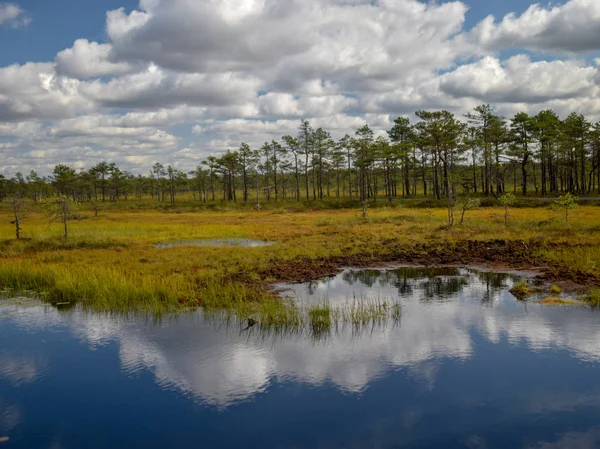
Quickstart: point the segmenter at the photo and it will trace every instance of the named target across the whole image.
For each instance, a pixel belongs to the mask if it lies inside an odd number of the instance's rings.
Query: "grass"
[[[356,299],[348,303],[340,309],[340,315],[342,322],[346,322],[358,327],[366,327],[387,322],[388,320],[399,321],[402,315],[402,311],[400,303],[386,300],[368,301]]]
[[[356,331],[373,326],[399,322],[402,315],[402,309],[400,303],[392,300],[380,300],[374,301],[364,298],[336,306],[332,306],[326,301],[322,303],[306,305],[299,305],[293,301],[283,300],[268,300],[258,303],[247,303],[231,308],[205,308],[205,313],[211,317],[217,317],[223,320],[235,319],[247,330],[254,328],[268,334],[282,335],[307,331],[315,338],[319,339],[326,336],[339,327],[350,326]]]
[[[17,255],[23,253],[45,252],[61,250],[67,251],[72,250],[123,248],[127,248],[129,246],[126,242],[109,239],[93,240],[95,239],[73,239],[66,241],[62,239],[52,238],[32,239],[8,240],[0,241],[0,247],[6,255]]]
[[[327,303],[323,303],[325,304],[312,306],[308,311],[308,316],[310,324],[311,331],[315,334],[319,334],[330,330],[332,322],[331,306]]]
[[[520,282],[511,287],[510,293],[518,299],[523,300],[532,295],[536,292],[534,289],[530,288],[528,282]]]
[[[436,205],[388,204],[382,201],[370,209],[364,220],[357,205],[343,203],[340,210],[332,200],[310,211],[308,204],[282,203],[259,212],[219,202],[214,207],[181,205],[174,208],[158,208],[150,204],[106,204],[97,218],[83,208],[82,219],[70,223],[70,240],[62,240],[60,225],[48,225],[42,214],[33,212],[23,223],[23,240],[14,240],[10,213],[0,205],[0,289],[43,291],[46,301],[58,303],[79,302],[93,310],[116,311],[142,310],[167,311],[203,306],[208,310],[229,310],[245,319],[252,317],[265,325],[281,322],[311,327],[310,314],[279,300],[268,290],[269,282],[279,280],[270,268],[283,265],[296,269],[306,263],[320,264],[333,259],[355,258],[372,263],[404,252],[447,253],[451,262],[453,251],[465,251],[467,241],[486,242],[496,240],[525,242],[514,262],[529,262],[600,277],[600,208],[582,205],[575,213],[568,228],[544,207],[513,209],[508,227],[504,225],[500,208],[484,207],[469,212],[463,225],[445,228],[447,210]],[[383,316],[402,315],[392,304],[371,304],[349,305],[342,311],[332,307],[329,314],[332,328],[338,322],[371,324]],[[274,246],[254,248],[230,247],[175,247],[157,250],[154,245],[158,243],[196,240],[209,238],[245,238],[278,242]],[[326,311],[320,310],[314,313],[314,325],[327,327]]]
[[[373,301],[366,298],[361,298],[333,307],[327,300],[321,303],[304,306],[297,306],[294,302],[280,301],[273,302],[261,313],[254,313],[250,318],[262,328],[266,328],[308,330],[316,337],[322,337],[340,326],[350,325],[356,330],[376,325],[382,325],[390,322],[398,323],[402,315],[402,308],[400,303],[392,300],[377,300]],[[258,311],[263,310],[263,306],[259,306]],[[268,310],[267,314],[263,313]]]
[[[3,263],[0,267],[0,279],[2,279],[2,287],[16,292],[31,291],[39,292],[45,300],[51,303],[75,303],[80,302],[96,310],[111,311],[122,311],[139,310],[163,312],[176,309],[179,299],[173,292],[178,290],[182,291],[184,287],[176,284],[185,280],[163,278],[154,280],[134,273],[125,274],[115,269],[92,270],[70,268],[56,264],[43,267],[30,265],[21,261]],[[191,292],[191,284],[187,287]]]
[[[575,305],[579,303],[576,301],[561,298],[557,297],[547,297],[542,300],[539,301],[540,304],[545,305],[551,306],[570,305]]]
[[[600,289],[592,289],[588,294],[583,297],[583,300],[586,302],[591,306],[595,308],[600,306]]]
[[[562,289],[558,286],[555,284],[554,284],[550,286],[549,292],[555,295],[558,295],[562,293]]]

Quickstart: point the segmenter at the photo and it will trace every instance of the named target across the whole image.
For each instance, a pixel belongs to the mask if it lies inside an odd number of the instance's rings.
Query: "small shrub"
[[[552,202],[551,207],[554,210],[562,212],[564,215],[566,223],[570,222],[569,221],[569,211],[576,208],[577,204],[578,198],[570,193],[565,194],[559,197],[559,198]]]
[[[509,208],[515,204],[516,202],[516,198],[514,194],[510,193],[504,193],[499,199],[500,204],[504,209],[504,222],[506,226],[508,223]]]
[[[466,198],[460,201],[461,215],[460,224],[463,224],[466,212],[470,210],[474,209],[480,206],[481,202],[482,201],[478,198]]]
[[[77,211],[78,204],[69,197],[64,195],[57,195],[55,198],[46,200],[43,204],[48,219],[50,223],[57,222],[55,221],[61,222],[63,226],[64,240],[67,241],[68,237],[68,222],[79,218]]]

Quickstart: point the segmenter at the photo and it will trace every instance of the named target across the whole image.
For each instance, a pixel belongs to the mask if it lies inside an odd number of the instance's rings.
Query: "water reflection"
[[[0,397],[0,438],[15,428],[21,423],[22,415],[21,409],[18,405],[6,403],[2,400],[2,397]]]
[[[274,242],[239,238],[227,238],[223,239],[206,239],[189,241],[173,242],[157,244],[154,246],[157,248],[169,248],[181,246],[196,246],[200,247],[207,246],[213,246],[217,247],[222,246],[245,247],[261,247],[274,245]]]
[[[395,298],[399,296],[406,298],[417,297],[422,301],[443,301],[455,297],[461,292],[470,296],[483,291],[482,302],[493,302],[494,298],[499,298],[500,292],[513,282],[520,275],[500,272],[487,272],[471,269],[449,268],[401,267],[387,270],[359,269],[349,269],[337,276],[306,283],[293,285],[282,284],[278,286],[286,295],[301,301],[312,301],[321,302],[325,300],[335,304],[355,299]]]
[[[351,326],[336,328],[325,342],[314,341],[305,333],[266,333],[256,328],[241,333],[241,323],[232,321],[225,325],[198,312],[163,320],[157,327],[143,322],[77,311],[63,315],[51,309],[24,309],[13,315],[13,321],[29,331],[59,324],[68,326],[75,336],[93,348],[117,340],[122,367],[129,373],[146,368],[153,371],[159,384],[176,388],[191,394],[205,402],[223,407],[262,391],[271,378],[290,378],[318,385],[329,381],[344,391],[357,393],[363,391],[369,383],[391,367],[416,366],[428,360],[443,358],[468,359],[473,352],[473,328],[496,344],[505,335],[513,344],[523,340],[534,350],[556,347],[566,348],[587,359],[600,359],[600,329],[588,327],[589,313],[585,310],[543,309],[538,306],[535,314],[515,302],[507,290],[515,279],[508,274],[461,270],[433,270],[402,268],[388,271],[366,270],[348,270],[335,278],[306,285],[288,286],[295,295],[309,300],[326,298],[335,303],[360,295],[365,298],[401,296],[404,317],[401,325],[367,330],[357,334]],[[15,380],[35,379],[36,371],[34,359],[4,358],[0,374]],[[484,313],[476,302],[487,304],[503,300],[505,305]],[[365,294],[374,287],[378,287],[377,293]],[[598,338],[590,338],[590,332]]]
[[[14,385],[36,381],[35,380],[45,368],[46,363],[43,359],[34,357],[33,355],[29,354],[19,356],[0,351],[0,377],[5,379]]]
[[[518,302],[507,291],[520,276],[461,269],[435,270],[401,268],[390,270],[347,270],[336,277],[304,285],[286,286],[290,295],[301,301],[328,301],[339,303],[354,297],[398,297],[404,310],[400,326],[386,326],[357,333],[351,326],[333,329],[326,339],[316,340],[304,332],[270,333],[253,327],[243,332],[243,324],[204,316],[200,311],[163,319],[155,324],[144,319],[114,317],[89,313],[79,309],[61,312],[49,307],[26,308],[4,307],[9,316],[0,328],[0,340],[9,342],[0,354],[0,400],[4,384],[25,387],[46,378],[53,383],[55,374],[43,367],[63,362],[38,344],[25,345],[25,340],[71,341],[100,353],[118,354],[119,369],[130,379],[142,379],[150,372],[163,393],[182,393],[202,405],[224,412],[251,400],[258,409],[281,395],[275,385],[290,385],[290,392],[310,396],[313,388],[323,392],[323,399],[313,399],[315,406],[327,408],[333,391],[361,399],[361,405],[348,402],[346,414],[358,413],[364,406],[384,421],[369,425],[382,426],[382,447],[389,443],[389,434],[397,435],[398,429],[417,433],[403,443],[415,445],[422,426],[431,427],[434,415],[461,434],[459,447],[495,447],[489,435],[481,435],[458,417],[477,422],[486,418],[488,428],[494,420],[503,425],[512,425],[525,417],[569,416],[585,409],[587,414],[600,411],[600,391],[589,371],[600,363],[600,328],[597,314],[585,308],[555,308]],[[595,442],[595,429],[552,437],[544,433],[523,443],[522,447],[565,447],[566,441]],[[102,380],[115,375],[101,357],[95,369]],[[392,391],[400,395],[395,406],[385,406]],[[289,405],[273,406],[268,413],[289,412]],[[341,446],[352,447],[340,431]],[[369,444],[376,447],[376,438],[371,434]],[[435,423],[443,434],[446,424]],[[335,421],[341,430],[346,424]]]
[[[531,445],[526,449],[595,449],[600,447],[600,427],[596,427],[584,432],[567,432],[554,441],[541,441]]]

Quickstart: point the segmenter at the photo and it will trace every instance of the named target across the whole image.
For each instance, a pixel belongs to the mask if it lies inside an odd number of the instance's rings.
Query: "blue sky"
[[[83,168],[101,160],[113,160],[133,172],[144,172],[156,160],[188,170],[206,156],[237,148],[243,140],[254,146],[296,132],[299,119],[309,119],[314,126],[326,127],[336,139],[367,123],[382,136],[398,114],[413,117],[416,109],[446,109],[461,115],[481,103],[491,103],[502,116],[551,108],[561,115],[576,111],[600,120],[597,58],[600,54],[600,1],[568,0],[541,3],[524,14],[533,3],[524,0],[447,2],[419,0],[177,0],[106,0],[101,2],[74,0],[0,0],[0,174],[31,167],[47,173],[59,161]],[[483,21],[491,14],[495,21]]]
[[[529,6],[535,3],[550,3],[541,1],[542,2],[523,0],[470,0],[465,2],[470,8],[466,17],[467,19],[466,26],[470,28],[487,16],[491,14],[500,18],[509,13],[513,13],[520,14],[526,10]],[[563,3],[563,1],[553,1],[552,4],[557,5]]]
[[[0,56],[0,65],[6,65],[16,63],[22,64],[31,61],[43,61],[52,60],[57,52],[72,45],[73,41],[79,38],[85,38],[96,41],[105,41],[105,31],[106,11],[123,7],[130,10],[137,7],[138,2],[129,0],[104,0],[100,1],[86,0],[25,0],[18,3],[33,19],[27,28],[17,29],[4,28],[0,30],[1,47]]]

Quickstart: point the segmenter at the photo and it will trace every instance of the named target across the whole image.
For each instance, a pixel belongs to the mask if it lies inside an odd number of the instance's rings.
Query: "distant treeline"
[[[336,141],[324,128],[313,129],[308,121],[302,120],[296,136],[287,135],[254,149],[242,142],[237,151],[228,151],[219,157],[210,156],[189,173],[156,162],[146,176],[127,173],[113,163],[101,162],[86,170],[78,171],[63,164],[57,165],[50,177],[41,177],[33,170],[26,176],[19,172],[9,180],[0,174],[0,201],[9,196],[29,197],[34,201],[57,194],[66,195],[78,201],[114,201],[150,197],[159,202],[175,203],[177,195],[183,192],[193,192],[197,201],[254,201],[258,198],[270,201],[286,199],[300,201],[335,197],[367,201],[372,199],[423,196],[452,199],[459,195],[481,195],[497,197],[506,192],[541,195],[557,195],[567,192],[580,195],[600,193],[600,123],[591,124],[583,115],[573,113],[562,121],[551,109],[532,116],[522,112],[509,119],[496,115],[490,105],[482,105],[460,119],[448,111],[416,111],[418,122],[412,125],[406,117],[398,117],[385,137],[376,137],[368,125]]]

